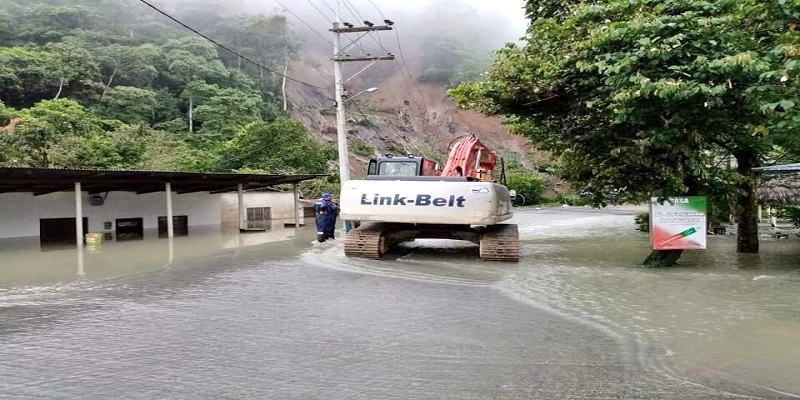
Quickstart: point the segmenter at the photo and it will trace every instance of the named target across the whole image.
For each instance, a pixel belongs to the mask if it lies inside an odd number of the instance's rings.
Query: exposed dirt
[[[398,60],[397,64],[376,66],[348,82],[344,89],[351,89],[351,95],[371,86],[379,86],[379,91],[364,93],[346,103],[348,137],[351,147],[351,172],[356,176],[361,175],[370,156],[388,153],[398,154],[404,152],[422,155],[444,161],[448,144],[460,136],[473,133],[500,155],[517,154],[528,165],[545,158],[543,154],[533,154],[526,138],[510,134],[499,118],[485,116],[477,112],[458,109],[448,96],[444,85],[433,83],[420,83],[411,77],[415,67],[409,64],[410,70],[404,69]],[[287,93],[293,117],[299,120],[321,141],[336,144],[336,123],[333,84],[333,66],[328,55],[308,52],[305,58],[291,66],[289,75],[318,86],[331,89],[319,89],[289,81],[287,85]]]

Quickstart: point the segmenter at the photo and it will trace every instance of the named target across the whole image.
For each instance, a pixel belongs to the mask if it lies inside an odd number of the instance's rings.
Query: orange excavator
[[[412,155],[380,157],[369,161],[366,179],[350,180],[343,184],[341,196],[341,216],[343,220],[358,221],[359,226],[346,234],[345,255],[379,260],[395,244],[420,238],[464,240],[479,244],[480,259],[495,261],[519,261],[520,247],[517,225],[499,223],[512,217],[511,193],[506,186],[502,162],[499,177],[496,173],[498,156],[472,134],[454,140],[448,148],[449,156],[443,169],[434,161]]]

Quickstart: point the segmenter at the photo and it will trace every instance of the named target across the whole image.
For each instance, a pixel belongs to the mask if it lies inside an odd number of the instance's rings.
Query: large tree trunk
[[[758,224],[758,207],[756,191],[757,187],[755,172],[752,169],[758,166],[758,157],[753,151],[742,151],[734,154],[737,161],[737,171],[739,176],[739,180],[737,184],[737,196],[736,217],[738,226],[737,237],[737,252],[742,253],[759,253]]]
[[[106,94],[110,87],[117,72],[118,68],[115,67],[115,68],[112,73],[101,95],[101,101],[104,100]]]
[[[65,82],[65,78],[62,77],[60,80],[59,88],[57,93],[54,98],[54,99],[58,99],[62,93],[64,86]]]
[[[286,57],[285,61],[285,65],[283,75],[282,89],[283,103],[283,110],[286,111],[287,109],[287,104],[286,85],[287,77],[286,75],[288,71],[288,57]]]
[[[189,101],[188,119],[189,129],[189,133],[192,134],[193,132],[193,98],[191,95]]]

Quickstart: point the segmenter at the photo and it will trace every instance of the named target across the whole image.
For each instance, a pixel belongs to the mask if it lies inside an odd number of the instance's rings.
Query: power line
[[[323,4],[327,8],[333,13],[336,14],[336,10],[331,7],[325,0],[321,0]]]
[[[312,0],[307,0],[308,3],[316,10],[325,18],[332,24],[334,21],[329,17],[321,10],[315,5],[313,4]]]
[[[279,0],[274,1],[283,7],[283,8],[297,19],[308,28],[320,37],[329,44],[333,47],[333,43],[323,35],[312,26],[306,22],[296,14],[287,7]]]
[[[377,5],[371,0],[367,0],[378,12],[381,17],[381,18],[386,19],[385,16]]]
[[[400,37],[396,27],[395,26],[394,32],[395,34],[398,53],[400,57],[401,63],[418,94],[425,108],[425,114],[426,127],[427,125],[428,117],[428,113],[429,109],[423,93],[419,88],[419,86],[413,76],[406,62],[400,41]]]
[[[273,70],[260,63],[255,61],[224,45],[212,39],[184,23],[145,0],[138,0],[157,12],[188,30],[205,39],[219,47],[271,73],[291,81],[319,89],[328,90],[329,88],[322,87],[299,80]]]
[[[414,87],[417,96],[425,110],[425,115],[423,119],[425,128],[429,129],[429,115],[428,117],[429,108],[424,96],[408,65],[405,60],[400,43],[400,39],[396,25],[393,30],[396,36],[397,45],[402,64],[401,73],[405,70],[411,85]],[[348,0],[342,0],[344,5],[352,15],[358,19],[362,19],[355,6]],[[372,40],[379,46],[382,51],[388,52],[381,39],[379,33],[373,36],[371,31],[369,35]],[[384,20],[386,19],[384,15],[380,9],[373,1],[369,0],[370,4],[375,8]],[[379,65],[378,68],[382,75],[385,75]]]

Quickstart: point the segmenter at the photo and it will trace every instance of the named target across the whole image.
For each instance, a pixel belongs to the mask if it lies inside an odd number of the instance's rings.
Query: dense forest
[[[335,149],[316,142],[299,122],[289,119],[281,90],[282,78],[176,25],[138,1],[114,0],[46,0],[40,1],[0,0],[0,126],[6,126],[0,133],[0,164],[10,166],[105,168],[198,171],[249,171],[323,173],[328,171],[327,161],[336,158]],[[281,71],[298,52],[298,44],[284,15],[227,15],[215,1],[174,2],[166,10],[191,26],[202,26],[203,33],[231,47],[244,56],[274,71]]]

